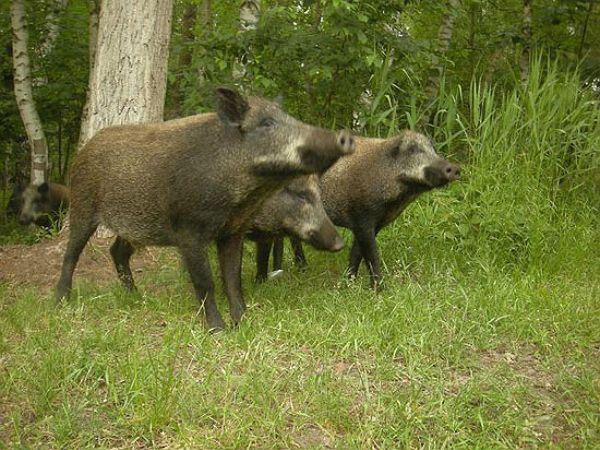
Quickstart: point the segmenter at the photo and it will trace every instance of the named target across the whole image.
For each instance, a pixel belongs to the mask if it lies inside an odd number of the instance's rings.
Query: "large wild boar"
[[[21,200],[20,205],[19,222],[24,225],[34,223],[39,226],[48,227],[57,222],[69,206],[69,189],[64,185],[52,182],[48,183],[45,182],[39,185],[30,184],[21,192],[20,196]]]
[[[372,287],[377,288],[381,281],[381,267],[379,251],[376,241],[377,232],[396,219],[407,206],[424,192],[444,186],[451,182],[460,178],[460,167],[442,158],[435,152],[431,140],[422,134],[407,130],[396,136],[388,139],[355,138],[356,150],[352,156],[339,160],[321,178],[322,196],[326,212],[335,224],[350,229],[354,236],[349,261],[348,275],[354,277],[358,272],[360,264],[363,258],[370,273]],[[305,261],[301,244],[297,240],[293,244],[296,261]]]
[[[218,111],[160,123],[107,128],[96,134],[78,154],[71,171],[70,235],[55,296],[60,299],[69,295],[74,268],[81,252],[98,225],[104,224],[118,235],[110,251],[120,279],[126,288],[135,289],[129,262],[135,247],[143,245],[177,246],[190,274],[197,298],[203,306],[210,329],[221,329],[225,325],[215,304],[213,280],[207,252],[210,241],[216,241],[219,262],[233,322],[238,324],[245,309],[240,276],[243,237],[249,224],[266,199],[297,176],[324,171],[340,157],[353,152],[353,138],[347,131],[336,133],[305,124],[286,114],[278,104],[259,97],[245,97],[230,89],[220,88],[216,92]]]
[[[319,178],[317,174],[301,177],[293,181],[287,186],[265,201],[260,211],[254,219],[247,235],[249,239],[256,241],[257,245],[257,269],[256,282],[262,282],[267,279],[269,254],[274,240],[279,239],[289,235],[305,241],[317,249],[335,252],[343,248],[344,242],[324,210],[319,183]],[[276,260],[274,264],[279,270],[282,264]]]

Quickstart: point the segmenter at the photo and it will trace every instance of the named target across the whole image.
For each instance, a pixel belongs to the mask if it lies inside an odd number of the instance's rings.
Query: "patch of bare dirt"
[[[35,287],[45,292],[50,292],[54,287],[59,277],[67,241],[65,237],[59,237],[31,245],[12,245],[0,246],[0,284],[19,287]],[[113,238],[92,238],[85,248],[80,258],[75,271],[74,282],[83,279],[87,279],[99,285],[103,285],[117,282],[116,274],[109,251]],[[160,253],[165,249],[155,248],[138,250],[133,256],[131,262],[131,267],[134,274],[158,267]]]

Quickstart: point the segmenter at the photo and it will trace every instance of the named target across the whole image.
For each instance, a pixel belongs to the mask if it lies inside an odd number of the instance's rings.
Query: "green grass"
[[[246,270],[245,282],[250,309],[241,327],[213,336],[205,331],[189,286],[179,267],[167,267],[140,280],[142,295],[130,295],[118,289],[79,285],[77,298],[60,308],[33,290],[16,292],[4,287],[0,318],[0,442],[8,448],[130,448],[137,445],[160,448],[436,448],[596,448],[600,443],[599,403],[600,281],[595,271],[567,271],[550,276],[480,270],[467,273],[456,269],[413,271],[391,266],[386,290],[375,296],[368,288],[366,276],[350,284],[342,277],[345,257],[310,253],[311,266],[305,274],[289,269],[283,278],[259,287],[250,287],[252,270]],[[169,294],[157,292],[156,281],[169,286]]]
[[[125,294],[115,283],[107,288],[79,282],[73,300],[59,307],[38,290],[0,286],[0,448],[357,448],[490,449],[501,448],[600,449],[600,211],[600,110],[597,99],[580,87],[576,74],[562,74],[536,60],[528,88],[502,93],[475,81],[469,89],[440,93],[433,130],[442,152],[462,162],[465,179],[444,190],[424,195],[378,237],[385,264],[386,290],[374,295],[364,273],[351,284],[344,276],[348,249],[337,256],[308,252],[310,266],[304,274],[293,269],[287,253],[285,276],[261,286],[253,286],[252,251],[246,251],[243,281],[249,308],[241,327],[215,335],[207,334],[185,273],[176,265],[165,264],[139,278],[140,295]],[[383,80],[367,129],[391,133],[404,113],[394,109],[394,85]],[[421,113],[412,99],[407,121],[416,124]],[[217,293],[222,313],[228,313],[222,293]]]

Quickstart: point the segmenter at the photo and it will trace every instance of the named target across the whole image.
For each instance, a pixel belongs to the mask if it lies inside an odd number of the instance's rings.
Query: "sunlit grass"
[[[344,277],[348,250],[334,255],[308,251],[309,267],[304,273],[295,270],[287,253],[284,276],[260,286],[253,286],[253,253],[249,245],[244,260],[244,283],[249,309],[241,326],[216,335],[207,334],[185,273],[175,264],[161,264],[158,269],[139,275],[140,294],[125,293],[115,283],[107,287],[79,281],[71,302],[58,306],[36,290],[0,286],[0,447],[13,448],[479,448],[597,448],[600,444],[600,273],[597,181],[600,141],[598,104],[580,88],[575,75],[562,74],[538,61],[532,67],[529,87],[503,94],[478,82],[450,94],[442,88],[432,129],[442,153],[461,162],[466,177],[449,188],[424,195],[378,237],[385,266],[386,290],[374,295],[364,273],[351,283]],[[379,121],[375,107],[365,127],[385,136],[406,120],[416,124],[421,113],[415,101],[406,111],[393,110],[395,89],[384,73],[378,80],[377,102],[388,112]],[[225,316],[228,307],[219,290],[219,307]]]

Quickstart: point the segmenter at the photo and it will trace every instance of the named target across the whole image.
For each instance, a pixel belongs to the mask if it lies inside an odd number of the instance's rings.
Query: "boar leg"
[[[348,275],[351,279],[357,276],[359,270],[360,264],[362,261],[362,255],[358,240],[354,237],[349,259]]]
[[[241,275],[243,235],[234,235],[217,241],[217,249],[221,272],[227,297],[229,302],[231,319],[236,326],[240,322],[246,307],[242,292],[241,281]]]
[[[294,255],[295,265],[300,268],[305,268],[307,265],[307,261],[303,249],[302,243],[300,239],[291,236],[290,240]]]
[[[262,283],[267,280],[269,259],[272,244],[272,240],[266,240],[257,242],[256,247],[256,252],[257,272],[255,280],[256,283]]]
[[[370,274],[371,280],[371,286],[376,290],[380,288],[381,280],[381,275],[380,258],[378,248],[375,237],[376,237],[375,229],[372,227],[368,227],[364,228],[363,227],[353,230],[355,238],[358,242],[361,254],[364,259]]]
[[[283,248],[283,238],[278,238],[273,240],[273,271],[282,270]]]
[[[81,215],[78,219],[76,214],[70,214],[70,230],[69,239],[63,260],[60,280],[58,282],[55,295],[57,300],[68,297],[71,289],[73,273],[81,253],[91,236],[97,228],[97,224],[92,220],[85,220]]]
[[[207,244],[198,238],[187,237],[189,238],[179,240],[178,246],[183,257],[184,262],[190,274],[193,285],[198,299],[200,303],[204,308],[206,320],[210,330],[217,331],[224,329],[225,325],[217,308],[214,296],[214,285],[207,250]]]
[[[126,240],[118,236],[117,237],[110,249],[110,252],[119,278],[123,286],[128,290],[133,291],[136,289],[132,273],[130,267],[130,259],[135,250],[133,246]]]

